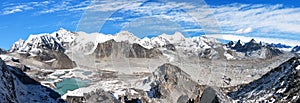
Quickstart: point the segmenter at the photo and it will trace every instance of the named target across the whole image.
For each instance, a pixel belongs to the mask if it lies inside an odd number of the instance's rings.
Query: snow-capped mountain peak
[[[50,34],[49,33],[39,34],[31,34],[25,41],[21,39],[13,44],[11,48],[10,47],[10,52],[14,52],[16,51],[24,53],[27,52],[33,53],[37,53],[41,52],[41,48],[42,49],[54,50],[63,52],[65,51],[65,47],[66,47],[70,46],[68,44],[73,42],[76,38],[78,35],[78,34],[67,30],[62,28],[59,29],[59,30]]]
[[[137,37],[133,34],[127,31],[122,31],[118,33],[115,35],[115,40],[118,42],[124,41],[128,41],[130,43],[139,43],[140,39],[140,38]]]
[[[253,39],[251,39],[249,43],[258,43]]]
[[[63,28],[58,28],[60,29],[56,32],[61,33],[69,32],[69,31]]]
[[[235,43],[233,47],[235,49],[240,48],[245,44],[240,40],[238,40],[237,43]]]
[[[51,35],[56,38],[59,42],[68,42],[69,43],[74,41],[76,37],[76,33],[69,31],[63,28],[61,28],[57,31],[52,33]]]
[[[17,51],[21,53],[31,53],[36,54],[41,52],[41,49],[54,50],[60,51],[64,52],[64,48],[60,45],[62,44],[57,41],[57,38],[56,38],[49,34],[40,34],[36,35],[30,35],[27,40],[23,42],[24,41],[20,40],[14,44],[13,45],[10,51],[12,52]]]
[[[175,32],[173,35],[174,38],[182,39],[185,38],[183,34],[180,32]]]
[[[136,43],[139,44],[145,48],[149,49],[159,47],[163,47],[169,44],[175,45],[173,46],[177,48],[177,47],[181,48],[185,51],[197,55],[200,51],[204,51],[206,49],[219,48],[220,44],[216,39],[204,36],[193,37],[189,37],[185,38],[183,34],[179,32],[175,32],[174,34],[170,35],[166,34],[162,34],[151,38],[146,37],[142,39],[138,38],[133,34],[127,31],[122,31],[116,34],[112,35],[111,34],[93,33],[90,34],[82,32],[72,32],[62,28],[59,29],[59,30],[50,34],[44,34],[32,35],[26,40],[24,44],[17,49],[20,52],[40,53],[43,49],[57,50],[62,51],[67,53],[72,52],[81,52],[85,54],[89,54],[93,52],[96,48],[99,43],[102,43],[107,41],[113,39],[117,42],[127,41],[130,44]]]
[[[298,53],[300,53],[300,46],[294,46],[296,47],[292,48],[291,52]]]
[[[177,43],[181,41],[184,41],[185,39],[185,38],[182,33],[178,32],[176,32],[172,35],[165,34],[165,33],[158,36],[159,37],[167,40],[171,43]]]
[[[144,47],[149,49],[152,48],[151,44],[152,46],[151,41],[151,39],[147,37],[144,37],[144,38],[140,40],[140,45],[144,46]]]
[[[9,51],[9,52],[13,52],[16,51],[24,45],[25,41],[22,39],[20,39],[14,43],[11,47]]]

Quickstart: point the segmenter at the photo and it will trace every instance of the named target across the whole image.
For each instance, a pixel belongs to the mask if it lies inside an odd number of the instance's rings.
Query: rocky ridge
[[[142,46],[136,43],[130,44],[127,42],[122,42],[124,41],[118,42],[117,43],[114,39],[107,41],[103,43],[99,43],[97,46],[97,47],[94,52],[93,52],[97,59],[98,58],[102,58],[106,57],[118,58],[122,57],[133,58],[149,58],[159,56],[163,54],[157,49],[149,49],[145,48]]]
[[[0,49],[0,54],[4,54],[8,52],[7,51],[1,48]]]
[[[300,46],[295,46],[291,51],[291,52],[296,53],[300,53]]]
[[[244,56],[248,58],[258,58],[267,59],[283,54],[280,50],[273,46],[268,44],[263,44],[262,42],[258,43],[253,39],[247,43],[242,43],[240,40],[235,43],[232,41],[227,44],[228,47],[235,51],[243,54],[242,56]],[[243,58],[245,57],[241,57]]]
[[[299,101],[300,97],[298,96],[300,92],[300,88],[296,86],[299,85],[299,66],[300,62],[298,56],[295,56],[279,66],[273,69],[264,75],[260,78],[248,84],[243,85],[239,90],[229,93],[229,96],[238,101],[247,102],[285,102],[290,101],[295,102]]]
[[[0,60],[0,80],[1,78],[0,87],[0,94],[3,96],[0,96],[1,103],[6,103],[10,102],[17,103],[22,103],[26,102],[30,103],[34,102],[53,103],[53,102],[60,103],[64,102],[64,101],[60,99],[60,95],[51,89],[47,87],[43,86],[38,82],[32,79],[23,72],[18,68],[10,66],[7,66],[1,58]]]

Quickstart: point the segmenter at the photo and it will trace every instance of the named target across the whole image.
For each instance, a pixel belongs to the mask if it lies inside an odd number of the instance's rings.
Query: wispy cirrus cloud
[[[7,14],[11,14],[24,11],[33,9],[34,8],[28,5],[23,5],[25,4],[21,5],[18,5],[6,8],[3,9],[2,14],[7,15]]]
[[[7,15],[25,11],[34,10],[34,14],[45,14],[57,12],[62,12],[66,14],[72,13],[80,11],[85,11],[85,13],[79,22],[82,28],[81,30],[92,29],[88,31],[98,31],[103,26],[107,26],[104,22],[109,21],[116,24],[112,25],[118,25],[120,30],[126,29],[134,31],[135,30],[141,32],[141,28],[148,28],[150,32],[155,30],[165,32],[168,30],[180,30],[185,33],[195,33],[204,32],[207,34],[228,34],[252,37],[280,38],[289,39],[300,40],[300,8],[294,8],[286,7],[280,4],[275,5],[259,4],[231,4],[215,6],[202,3],[169,1],[165,2],[148,2],[145,0],[116,0],[112,2],[111,0],[96,0],[75,2],[77,1],[66,0],[68,1],[51,1],[23,3],[4,6],[1,12],[3,15]],[[136,25],[142,21],[149,22],[149,28],[141,25]],[[179,29],[172,29],[172,27],[177,28]],[[151,20],[144,18],[152,18]],[[171,24],[169,25],[161,25],[163,24]],[[152,20],[158,20],[156,21],[150,21]]]
[[[101,20],[114,20],[117,25],[118,23],[121,27],[121,30],[127,29],[128,30],[133,30],[134,25],[141,25],[135,21],[142,21],[150,23],[157,22],[159,21],[161,23],[153,23],[157,25],[146,25],[153,27],[148,27],[143,26],[141,27],[150,29],[148,30],[144,32],[151,31],[161,33],[166,30],[166,28],[178,28],[178,24],[180,29],[167,29],[169,30],[182,30],[182,32],[197,32],[194,30],[188,30],[184,31],[181,29],[189,28],[193,29],[200,24],[195,23],[195,19],[189,15],[187,10],[191,10],[197,7],[197,6],[182,2],[180,3],[172,1],[168,2],[145,2],[145,0],[135,1],[126,1],[118,0],[113,2],[105,0],[103,1],[95,2],[88,7],[86,14],[82,17],[81,21],[82,21],[80,25],[83,25],[81,30],[86,30],[89,32],[97,32],[101,27],[106,21],[101,22]],[[175,25],[169,25],[162,28],[160,24],[177,24]],[[160,19],[164,19],[166,21],[161,21]],[[153,18],[153,20],[149,20],[149,18]],[[151,29],[151,28],[156,28],[156,30]],[[93,15],[95,14],[102,14],[100,15]],[[94,27],[96,29],[90,29]],[[167,31],[170,32],[175,32],[173,31]],[[136,30],[139,31],[141,30]]]
[[[296,33],[300,33],[300,22],[299,24],[300,18],[298,18],[300,15],[300,8],[286,8],[279,4],[277,5],[262,5],[260,4],[256,5],[236,4],[232,4],[230,5],[212,7],[212,8],[214,12],[215,10],[214,15],[218,20],[219,24],[225,27],[226,28],[233,28],[231,29],[225,29],[225,31],[235,31],[240,29],[247,28],[251,27],[254,31],[256,31],[260,33],[270,33],[274,32],[283,33],[290,33],[294,34]]]
[[[254,30],[250,27],[244,29],[240,29],[236,30],[235,34],[245,34],[250,33]]]
[[[77,2],[79,1],[66,0],[60,1],[48,0],[50,1],[32,2],[28,2],[10,3],[4,3],[2,11],[1,10],[2,15],[7,15],[16,13],[21,12],[32,10],[33,15],[34,14],[44,14],[56,12],[65,11],[68,13],[71,13],[75,11],[82,11],[86,9],[89,5],[92,2],[88,0],[87,1],[83,1]]]
[[[2,15],[4,15],[13,14],[18,12],[22,12],[35,9],[38,7],[44,7],[53,2],[49,1],[44,1],[42,2],[34,2],[18,3],[7,3],[3,4]]]
[[[38,11],[38,14],[44,14],[56,12],[65,11],[68,13],[70,13],[78,11],[82,11],[86,9],[88,9],[86,8],[90,5],[91,1],[86,0],[88,1],[78,2],[66,1],[58,2],[54,4],[48,5],[48,7],[46,8],[44,8],[40,11]]]
[[[198,5],[192,4],[188,2],[178,2],[174,1],[166,2],[153,2],[137,1],[133,2],[127,1],[126,2],[122,1],[110,2],[106,0],[93,4],[87,8],[95,11],[102,12],[115,11],[109,15],[109,19],[105,19],[114,21],[119,24],[123,27],[129,28],[128,24],[133,24],[127,22],[139,21],[143,21],[139,19],[150,18],[158,18],[165,19],[169,22],[173,22],[177,24],[181,25],[182,31],[186,33],[193,32],[204,32],[207,34],[243,34],[243,36],[250,36],[274,38],[282,38],[286,39],[288,38],[295,39],[296,36],[300,41],[300,8],[291,8],[285,7],[280,4],[275,5],[259,4],[232,4],[215,6],[211,5]],[[160,27],[156,25],[152,25],[155,27]],[[98,20],[102,18],[94,18]],[[118,15],[113,15],[117,12]],[[161,28],[157,28],[158,31]]]

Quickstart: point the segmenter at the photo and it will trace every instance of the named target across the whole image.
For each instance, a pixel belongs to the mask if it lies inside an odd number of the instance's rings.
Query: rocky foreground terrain
[[[298,47],[291,47],[289,52],[278,49],[276,45],[262,42],[258,42],[254,40],[244,43],[240,41],[232,41],[228,43],[222,43],[213,38],[203,36],[186,38],[181,33],[177,32],[172,35],[163,34],[156,37],[140,39],[130,32],[123,31],[114,35],[97,33],[87,34],[83,32],[73,32],[63,29],[61,29],[50,34],[31,35],[27,40],[20,40],[14,43],[9,51],[0,50],[1,80],[0,103],[15,102],[26,102],[30,103],[35,102],[51,103],[55,102],[86,103],[174,103],[208,103],[255,102],[300,102],[300,88],[299,82],[300,78],[300,62],[298,54]]]
[[[65,101],[59,98],[61,98],[59,94],[53,90],[47,87],[42,85],[37,81],[34,80],[28,76],[19,68],[12,66],[6,65],[4,61],[0,58],[0,75],[1,79],[0,88],[0,95],[1,93],[0,102],[3,103],[21,103],[21,102],[25,103],[44,102],[53,102],[62,103]]]

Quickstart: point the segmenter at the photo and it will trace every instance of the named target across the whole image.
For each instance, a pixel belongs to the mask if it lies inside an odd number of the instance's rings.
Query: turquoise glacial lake
[[[54,89],[54,90],[60,94],[63,95],[66,93],[67,93],[68,89],[70,91],[83,87],[86,87],[92,82],[88,80],[83,80],[75,78],[65,78],[60,82],[55,83],[55,86],[58,88]]]

